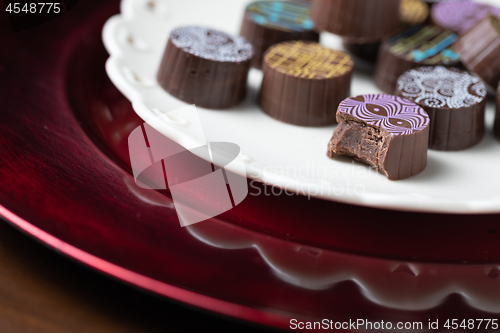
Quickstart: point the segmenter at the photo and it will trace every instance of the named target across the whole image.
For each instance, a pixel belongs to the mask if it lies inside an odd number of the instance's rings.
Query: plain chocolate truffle
[[[381,1],[365,0],[312,0],[311,17],[315,24],[315,28],[319,31],[325,31],[345,37],[349,38],[350,42],[367,43],[378,41],[396,32],[400,26],[400,0],[385,0]]]
[[[460,37],[456,44],[456,47],[460,54],[463,63],[468,70],[478,75],[493,91],[500,80],[500,18],[492,16],[488,16],[477,24],[474,28]]]

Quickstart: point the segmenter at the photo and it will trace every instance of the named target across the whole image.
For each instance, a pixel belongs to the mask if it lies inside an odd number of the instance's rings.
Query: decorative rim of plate
[[[499,297],[497,276],[500,271],[500,266],[493,264],[462,265],[454,264],[434,264],[371,258],[294,244],[277,250],[264,237],[254,236],[256,232],[243,229],[236,226],[221,225],[216,219],[213,224],[198,224],[186,227],[189,233],[200,241],[211,246],[228,250],[237,250],[254,248],[273,271],[278,278],[297,287],[312,290],[326,290],[339,283],[346,281],[352,281],[358,285],[364,297],[377,304],[390,308],[409,311],[420,311],[427,310],[439,305],[451,294],[460,294],[470,306],[483,311],[494,313],[500,313]],[[224,232],[217,231],[223,228]],[[388,283],[392,288],[387,288]]]

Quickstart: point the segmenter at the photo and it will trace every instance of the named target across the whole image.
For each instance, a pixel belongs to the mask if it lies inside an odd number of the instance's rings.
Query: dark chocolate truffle
[[[484,117],[486,98],[486,87],[479,78],[459,69],[438,66],[436,67],[421,67],[407,71],[398,80],[398,88],[396,94],[420,105],[428,114],[430,118],[430,125],[429,148],[439,150],[460,150],[468,148],[478,143],[484,137]]]
[[[284,41],[299,40],[319,41],[319,34],[313,30],[314,24],[310,18],[310,3],[302,1],[256,1],[247,6],[242,25],[240,35],[246,38],[255,47],[255,55],[252,61],[252,66],[259,69],[262,67],[263,57],[266,50],[273,45]]]
[[[424,23],[429,15],[429,9],[427,4],[420,0],[401,0],[400,8],[401,20],[401,26],[408,27],[412,25]],[[350,54],[357,58],[368,62],[375,63],[378,57],[381,42],[380,41],[369,43],[359,43],[351,42],[349,38],[343,37],[343,46]]]
[[[424,170],[427,164],[427,151],[429,131],[429,118],[426,112],[418,105],[408,100],[390,95],[376,94],[350,97],[340,103],[337,113],[338,125],[328,146],[327,155],[331,158],[342,155],[351,156],[355,159],[367,164],[382,172],[391,180],[399,180],[414,176]]]
[[[350,94],[351,75],[353,63],[349,55],[342,52],[329,49],[321,46],[316,42],[292,41],[278,44],[270,48],[264,57],[264,75],[260,97],[260,104],[264,112],[276,119],[287,123],[304,126],[321,126],[335,123],[336,106]]]
[[[461,36],[456,44],[456,47],[460,54],[463,63],[468,70],[476,74],[488,84],[493,90],[500,80],[500,19],[493,16],[489,16],[481,21],[467,33]]]
[[[459,34],[463,34],[469,31],[478,23],[490,14],[500,17],[500,8],[495,7],[490,5],[469,0],[455,0],[451,1],[444,1],[437,4],[432,8],[431,17],[433,23],[445,29],[451,30]]]
[[[247,78],[253,53],[253,46],[242,37],[232,36],[223,32],[202,27],[189,26],[178,28],[172,31],[157,75],[158,82],[167,92],[183,101],[202,107],[218,109],[231,107],[245,99]]]
[[[385,0],[381,1],[365,0],[312,0],[311,17],[318,31],[327,31],[344,37],[348,37],[350,42],[363,43],[368,43],[378,41],[396,32],[400,25],[400,0]]]
[[[382,45],[375,73],[375,82],[378,88],[385,92],[392,94],[395,90],[398,77],[407,70],[424,65],[436,65],[459,66],[460,62],[459,54],[455,50],[453,46],[458,37],[455,33],[432,26],[413,26],[400,34],[386,41]]]

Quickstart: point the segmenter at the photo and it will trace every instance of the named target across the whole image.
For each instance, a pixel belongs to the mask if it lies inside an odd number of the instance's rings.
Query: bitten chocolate
[[[253,46],[242,37],[236,37],[220,31],[202,27],[189,26],[175,29],[170,35],[157,77],[158,82],[167,92],[183,101],[202,107],[215,109],[226,108],[236,105],[245,98],[247,79],[251,61],[254,53]]]
[[[364,0],[312,0],[311,17],[315,25],[315,29],[319,31],[327,31],[344,37],[348,37],[350,42],[363,43],[368,43],[378,41],[395,33],[400,26],[400,0],[386,0],[382,1]]]
[[[343,99],[350,95],[350,88],[353,63],[349,55],[343,52],[337,51],[323,47],[316,42],[292,41],[278,44],[270,48],[264,58],[264,76],[260,96],[260,105],[264,112],[270,116],[283,122],[303,126],[321,126],[335,123],[336,108]]]
[[[453,32],[429,25],[424,27],[414,26],[404,31],[400,34],[386,41],[382,44],[375,72],[375,82],[378,88],[387,93],[393,94],[396,88],[397,78],[407,70],[421,66],[437,65],[460,66],[460,57],[453,45],[459,37]]]
[[[303,1],[257,1],[248,5],[245,12],[241,29],[240,35],[246,38],[255,48],[255,55],[252,61],[252,66],[259,69],[262,67],[263,57],[266,50],[273,45],[284,41],[297,40],[319,41],[319,34],[313,30],[314,24],[310,17],[310,11],[311,3]]]
[[[428,114],[430,118],[430,125],[429,148],[437,150],[454,151],[469,148],[480,142],[484,135],[484,119],[486,99],[486,88],[482,81],[477,77],[459,69],[438,66],[434,67],[421,67],[407,71],[398,80],[398,86],[396,94],[420,105]]]
[[[462,61],[466,68],[470,71],[478,75],[493,91],[500,80],[500,18],[492,16],[488,16],[480,22],[468,32],[460,37],[456,44],[456,48],[460,53]]]
[[[331,158],[342,155],[350,156],[373,167],[384,174],[391,180],[402,180],[416,175],[424,170],[427,164],[427,151],[430,119],[426,112],[418,105],[406,99],[390,95],[376,94],[350,97],[340,103],[337,113],[338,124],[328,145],[327,156]]]
[[[453,31],[460,35],[468,32],[478,23],[489,15],[492,15],[500,17],[500,8],[491,5],[470,0],[455,0],[453,1],[443,1],[433,6],[431,13],[431,17],[433,24],[440,26],[444,29],[448,29]]]

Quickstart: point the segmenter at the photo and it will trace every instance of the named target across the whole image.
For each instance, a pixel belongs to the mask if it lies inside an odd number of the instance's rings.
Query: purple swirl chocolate
[[[460,37],[455,45],[459,53],[463,63],[467,69],[477,75],[493,90],[494,90],[500,80],[500,18],[490,15],[482,20],[472,29]]]
[[[421,67],[407,71],[399,77],[396,95],[412,101],[421,106],[428,114],[430,118],[430,127],[429,148],[439,150],[452,151],[466,149],[478,143],[484,137],[484,117],[486,98],[486,87],[479,78],[459,69],[440,66],[432,67]]]
[[[469,0],[452,0],[450,1],[444,1],[437,4],[432,7],[431,16],[433,23],[445,29],[451,30],[459,34],[463,34],[468,32],[479,22],[489,15],[500,16],[500,8],[490,5]]]
[[[427,164],[427,151],[430,119],[426,112],[418,105],[406,99],[390,95],[376,94],[350,97],[340,103],[337,113],[337,120],[339,124],[335,130],[329,143],[327,155],[331,158],[342,155],[350,156],[373,167],[387,176],[391,180],[398,180],[411,177],[423,171]]]
[[[158,82],[167,92],[183,101],[203,107],[217,109],[230,107],[239,103],[245,98],[247,78],[252,58],[254,53],[253,46],[242,37],[232,36],[223,32],[203,27],[189,26],[174,29],[169,38],[157,76]]]

